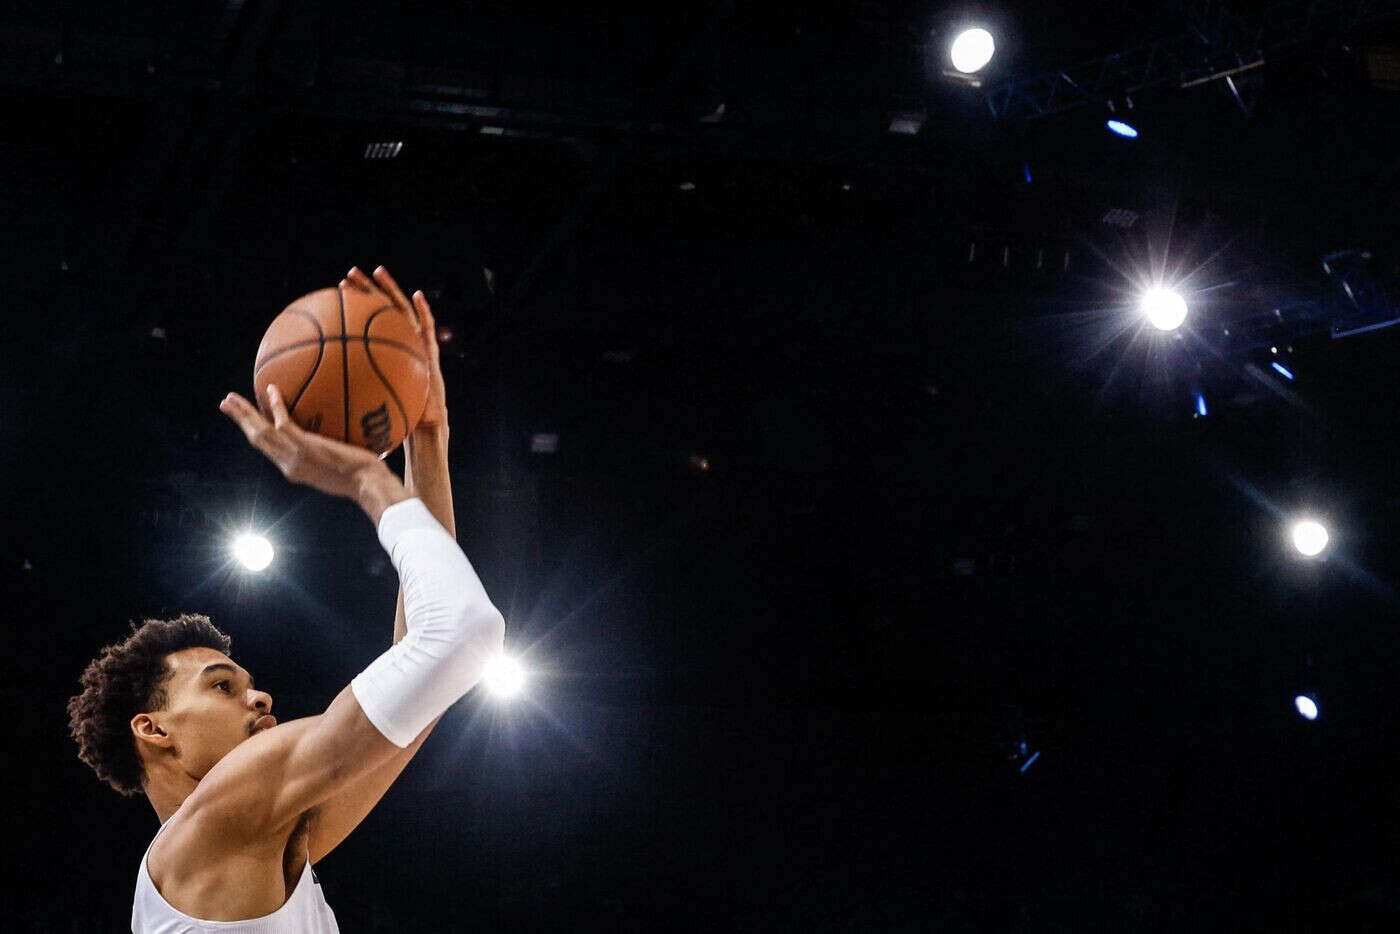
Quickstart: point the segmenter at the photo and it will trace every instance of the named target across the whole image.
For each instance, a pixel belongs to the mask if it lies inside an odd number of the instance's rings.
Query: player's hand
[[[415,430],[429,429],[447,426],[447,411],[445,401],[445,387],[440,364],[440,355],[435,320],[425,295],[421,290],[415,292],[410,301],[385,267],[381,265],[375,269],[372,280],[356,266],[352,267],[341,284],[342,288],[353,287],[369,293],[377,289],[385,293],[400,311],[409,316],[423,344],[425,356],[429,364],[429,389],[427,403]]]
[[[289,416],[283,398],[275,385],[268,384],[267,392],[273,416],[270,423],[254,405],[237,393],[229,393],[218,407],[242,428],[249,443],[272,461],[290,482],[315,488],[328,494],[354,499],[359,495],[366,471],[388,469],[375,453],[365,448],[333,440],[300,428]]]

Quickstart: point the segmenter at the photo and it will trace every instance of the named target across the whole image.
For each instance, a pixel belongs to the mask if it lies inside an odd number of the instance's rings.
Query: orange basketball
[[[256,355],[253,377],[257,405],[266,417],[271,416],[265,388],[270,382],[277,385],[292,419],[301,427],[332,439],[363,446],[385,458],[413,430],[424,412],[429,388],[429,364],[413,321],[378,290],[369,293],[352,287],[322,289],[298,298],[277,316],[266,331]]]

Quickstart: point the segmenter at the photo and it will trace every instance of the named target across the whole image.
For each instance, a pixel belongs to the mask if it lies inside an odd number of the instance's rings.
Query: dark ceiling
[[[13,299],[0,392],[8,523],[0,542],[10,619],[6,686],[26,850],[47,854],[10,877],[23,930],[106,930],[126,924],[131,875],[155,827],[146,806],[114,797],[75,760],[62,708],[85,661],[140,617],[208,612],[289,717],[315,713],[389,640],[395,578],[360,512],[284,481],[215,409],[226,391],[249,393],[253,355],[266,324],[293,298],[380,262],[427,295],[453,339],[444,348],[459,536],[535,675],[533,701],[505,711],[474,693],[449,717],[372,819],[323,868],[343,931],[519,927],[989,931],[1390,930],[1400,908],[1391,850],[1400,816],[1392,797],[1400,485],[1395,474],[1400,328],[1337,336],[1395,318],[1400,237],[1400,13],[1393,4],[995,4],[983,12],[1005,40],[983,87],[948,80],[937,60],[958,11],[930,3],[846,3],[796,10],[730,2],[609,9],[516,4],[166,3],[9,6],[0,20],[0,256]],[[1132,317],[1138,286],[1155,277],[1180,285],[1193,311],[1179,338],[1149,333]],[[1063,83],[1041,116],[998,116],[989,102],[1059,73],[1105,75],[1078,100]],[[1300,508],[1328,516],[1337,546],[1323,565],[1290,560],[1279,529]],[[235,574],[223,550],[227,531],[252,523],[277,541],[280,558],[264,579]],[[1317,724],[1290,715],[1292,694],[1307,687],[1326,700]],[[1131,142],[1105,132],[1108,99],[1143,131]],[[1144,48],[1164,50],[1133,82],[1114,69]],[[1232,55],[1244,71],[1181,87]],[[923,114],[916,135],[888,131],[898,113]],[[557,454],[530,452],[539,432],[559,435]]]

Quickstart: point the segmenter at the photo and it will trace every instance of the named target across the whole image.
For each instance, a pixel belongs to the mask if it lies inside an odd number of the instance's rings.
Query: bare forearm
[[[405,475],[407,485],[413,495],[421,498],[429,510],[452,536],[456,536],[452,494],[448,464],[448,431],[445,427],[415,432],[406,441]]]
[[[409,495],[419,497],[431,513],[452,536],[457,536],[448,463],[448,429],[444,426],[414,432],[405,442],[405,486]],[[406,634],[406,621],[403,589],[400,585],[397,599],[393,641],[397,644]]]
[[[377,528],[384,512],[388,507],[411,497],[407,489],[394,473],[385,466],[378,465],[358,475],[358,489],[354,500],[366,514]]]

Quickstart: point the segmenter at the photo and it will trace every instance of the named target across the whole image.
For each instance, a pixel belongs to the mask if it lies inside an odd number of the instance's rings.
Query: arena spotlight
[[[1329,535],[1324,526],[1314,520],[1302,520],[1293,525],[1291,531],[1291,540],[1298,552],[1307,557],[1314,557],[1321,553],[1327,545],[1329,540]]]
[[[1136,139],[1139,135],[1138,130],[1134,127],[1126,122],[1115,119],[1109,119],[1106,124],[1107,128],[1112,132],[1122,137],[1130,139]]]
[[[1300,694],[1294,697],[1294,706],[1299,715],[1305,719],[1311,721],[1316,720],[1320,712],[1319,706],[1314,695],[1308,694]]]
[[[523,669],[518,662],[506,655],[501,655],[489,661],[483,674],[483,680],[490,691],[495,695],[502,698],[509,698],[519,693],[523,686],[525,678]]]
[[[273,561],[274,553],[272,545],[265,537],[251,533],[245,533],[236,538],[231,547],[232,554],[247,570],[256,572],[264,570]]]
[[[995,47],[992,35],[986,29],[974,28],[963,31],[957,36],[952,45],[950,55],[952,65],[959,73],[972,74],[986,66],[993,56]]]
[[[1162,331],[1172,331],[1181,326],[1187,316],[1187,307],[1185,301],[1174,291],[1161,288],[1153,288],[1143,295],[1140,306],[1143,313],[1154,327]]]

